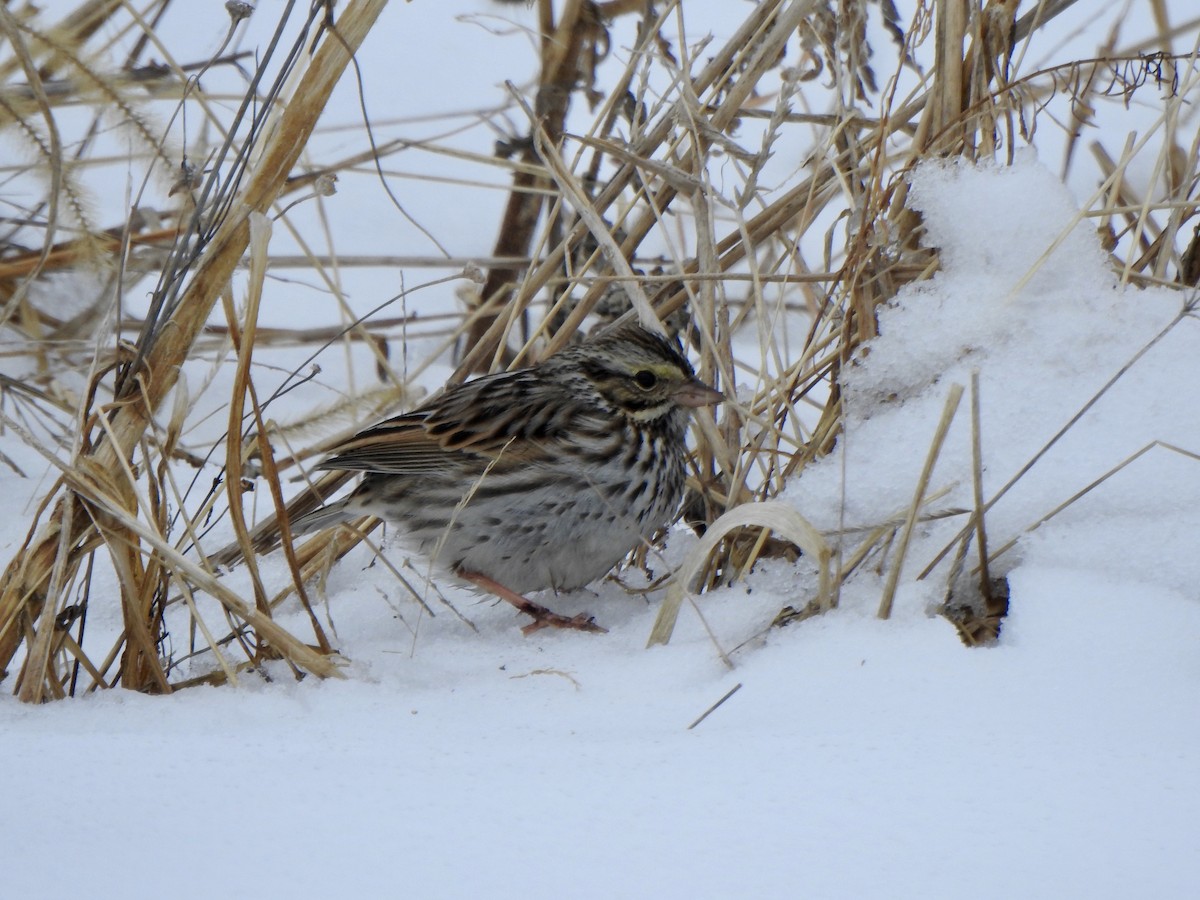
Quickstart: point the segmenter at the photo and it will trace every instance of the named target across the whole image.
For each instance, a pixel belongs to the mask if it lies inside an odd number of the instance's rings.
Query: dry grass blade
[[[222,292],[226,315],[237,356],[233,388],[229,405],[226,445],[226,477],[224,482],[228,498],[229,515],[236,539],[242,550],[253,587],[256,607],[264,614],[270,615],[266,592],[259,575],[256,558],[245,520],[242,494],[244,462],[242,455],[243,443],[241,429],[247,393],[253,390],[249,379],[264,278],[266,273],[267,248],[271,233],[271,220],[257,211],[249,215],[250,282],[243,326],[239,327],[232,297],[227,291]]]
[[[798,547],[817,564],[819,578],[816,601],[821,608],[828,608],[832,600],[831,549],[821,534],[791,506],[777,500],[740,506],[730,510],[713,523],[677,571],[661,607],[646,645],[667,644],[673,633],[682,604],[697,577],[703,570],[712,552],[726,536],[737,530],[749,528],[767,529]]]
[[[1200,453],[1182,448],[1166,442],[1155,440],[1136,451],[1083,487],[1023,530],[1020,534],[1027,534],[1036,530],[1051,520],[1105,482],[1152,450],[1160,448],[1200,462]],[[988,562],[993,562],[1015,546],[1020,536],[1016,536],[989,555]]]
[[[981,405],[979,385],[979,373],[976,369],[971,376],[972,473],[972,486],[976,527],[975,539],[980,558],[981,590],[988,609],[992,610],[991,578],[988,564],[986,523],[983,508],[983,460],[981,418]]]
[[[878,611],[878,618],[886,619],[890,616],[896,589],[906,556],[910,539],[937,460],[961,399],[963,386],[956,384],[951,386],[936,430],[915,488],[913,500],[900,533],[900,540],[892,559]]]

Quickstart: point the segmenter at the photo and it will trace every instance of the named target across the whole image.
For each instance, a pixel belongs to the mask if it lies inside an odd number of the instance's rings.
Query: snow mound
[[[1031,156],[1010,168],[953,163],[925,165],[912,178],[912,202],[924,216],[927,243],[940,249],[941,269],[932,279],[906,287],[879,317],[880,333],[843,376],[847,428],[835,454],[805,472],[786,494],[805,516],[826,531],[885,522],[908,508],[951,384],[969,387],[972,372],[979,372],[984,496],[989,499],[1045,447],[1095,395],[1161,333],[1166,332],[1037,462],[986,516],[991,550],[1018,536],[1018,546],[998,562],[1003,572],[1023,561],[1127,580],[1134,577],[1188,594],[1200,578],[1200,557],[1190,538],[1200,526],[1200,461],[1156,446],[1030,535],[1025,529],[1155,440],[1200,453],[1200,421],[1189,385],[1200,348],[1200,328],[1193,316],[1182,317],[1179,292],[1123,286],[1066,188]],[[931,511],[972,507],[969,393],[961,403],[929,489],[950,489]],[[904,570],[914,577],[964,524],[962,515],[920,527]],[[912,592],[928,600],[928,589]]]

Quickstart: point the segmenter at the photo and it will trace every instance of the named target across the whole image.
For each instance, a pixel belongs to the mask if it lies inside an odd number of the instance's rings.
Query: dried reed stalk
[[[205,251],[167,327],[161,329],[136,377],[139,389],[112,409],[100,413],[108,428],[97,444],[73,462],[73,470],[99,472],[121,472],[176,379],[177,373],[247,247],[251,213],[264,213],[282,190],[338,80],[385,5],[385,0],[353,0],[338,18],[336,30],[326,35],[299,81],[295,91],[250,172],[246,186]],[[106,533],[89,515],[121,517],[124,504],[110,506],[106,498],[97,497],[98,508],[86,503],[68,481],[62,485],[62,494],[41,529],[13,558],[0,581],[0,670],[6,667],[23,638],[24,627],[52,620],[63,600],[51,590],[62,582],[54,573],[74,573],[96,531],[128,561],[130,552],[139,559],[145,551],[132,549],[130,534]],[[32,702],[43,699],[51,671],[26,669],[21,697]],[[334,675],[337,670],[329,659],[310,653],[291,658],[317,675]],[[252,619],[255,628],[264,629],[265,614],[254,615],[222,590],[214,594],[239,618]],[[126,603],[132,603],[143,580],[131,564],[126,566],[131,579],[126,587]],[[282,643],[296,650],[294,639]],[[127,481],[120,490],[133,489]],[[281,632],[267,626],[264,631]]]

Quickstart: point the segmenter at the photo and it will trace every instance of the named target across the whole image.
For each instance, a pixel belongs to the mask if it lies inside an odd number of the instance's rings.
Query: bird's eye
[[[638,386],[645,390],[651,389],[658,383],[658,378],[652,371],[646,370],[640,370],[634,374],[634,379]]]

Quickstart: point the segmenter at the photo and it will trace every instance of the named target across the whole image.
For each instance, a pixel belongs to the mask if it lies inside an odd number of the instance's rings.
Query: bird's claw
[[[522,633],[527,636],[547,627],[570,629],[598,634],[605,634],[608,630],[597,624],[592,616],[586,613],[580,613],[572,617],[563,616],[543,607],[539,607],[536,611],[524,610],[534,617],[534,621],[522,627]]]

